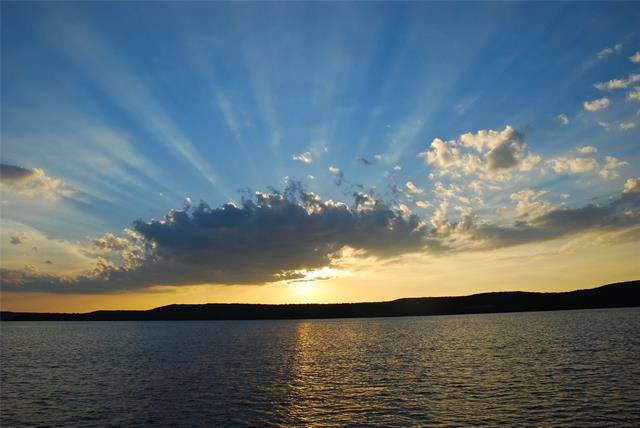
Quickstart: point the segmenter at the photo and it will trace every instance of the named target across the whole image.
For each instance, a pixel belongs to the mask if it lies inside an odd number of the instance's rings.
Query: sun
[[[320,282],[332,279],[336,277],[345,275],[345,271],[339,269],[327,267],[323,267],[323,268],[311,270],[302,270],[298,272],[304,275],[303,278],[288,282],[288,284],[295,295],[299,297],[308,298],[318,293]]]

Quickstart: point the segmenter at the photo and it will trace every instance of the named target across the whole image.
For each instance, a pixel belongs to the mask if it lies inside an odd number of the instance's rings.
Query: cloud
[[[640,74],[629,74],[627,79],[622,78],[618,78],[610,80],[606,82],[601,82],[594,85],[596,89],[603,90],[624,89],[628,87],[632,84],[636,82],[640,81]]]
[[[25,238],[22,236],[11,236],[10,239],[10,244],[15,245],[19,245],[23,243],[24,243]]]
[[[528,188],[510,195],[516,203],[516,215],[512,225],[502,225],[479,219],[469,207],[453,205],[458,188],[442,186],[439,193],[445,198],[438,203],[431,219],[432,229],[403,203],[394,208],[370,194],[355,192],[351,205],[322,198],[304,190],[300,183],[291,183],[283,192],[257,193],[237,205],[229,203],[215,209],[203,204],[182,210],[172,210],[161,220],[137,221],[121,235],[107,234],[93,241],[95,255],[89,248],[36,236],[38,246],[56,248],[57,255],[62,247],[85,265],[91,259],[91,267],[73,275],[60,273],[59,262],[33,253],[27,261],[24,255],[7,260],[3,251],[3,267],[0,271],[0,284],[5,291],[24,292],[87,293],[97,294],[119,292],[155,286],[172,286],[206,284],[259,284],[303,279],[319,269],[341,267],[345,250],[355,257],[364,257],[375,260],[392,259],[405,254],[436,254],[483,250],[540,242],[582,233],[622,233],[640,225],[640,177],[626,180],[623,192],[604,205],[592,204],[575,208],[554,207],[542,199],[546,192]],[[16,230],[2,227],[3,240],[16,235]],[[459,212],[459,220],[453,221],[447,217],[451,210]],[[21,246],[15,246],[15,251],[27,251]]]
[[[513,226],[501,226],[489,223],[468,223],[461,227],[457,225],[454,235],[455,239],[465,238],[478,247],[483,249],[507,247],[557,239],[576,234],[596,231],[603,235],[611,232],[629,230],[640,226],[640,191],[637,181],[628,180],[629,186],[625,185],[625,192],[605,205],[590,204],[579,208],[554,208],[543,214],[524,221],[514,222]]]
[[[620,51],[622,49],[623,45],[621,43],[617,43],[619,44],[616,44],[612,47],[608,47],[603,49],[597,53],[597,58],[599,59],[603,59],[611,55],[616,52]]]
[[[605,156],[605,164],[599,172],[600,176],[606,179],[611,179],[619,177],[617,170],[629,164],[628,162],[619,160],[618,158],[611,156]]]
[[[556,116],[555,120],[559,123],[563,125],[567,125],[569,124],[569,120],[568,116],[564,113],[562,113],[557,116]]]
[[[596,147],[592,146],[584,146],[580,148],[579,147],[578,151],[583,154],[593,154],[597,153],[598,149]]]
[[[474,147],[478,152],[482,153],[483,149],[489,149],[486,158],[489,170],[509,169],[517,165],[519,161],[524,158],[524,147],[525,149],[524,135],[519,133],[512,127],[507,125],[504,130],[500,132],[491,130],[486,131],[482,130],[477,132],[476,134],[468,133],[461,136],[460,140],[465,147]]]
[[[640,63],[640,51],[637,51],[634,55],[630,56],[629,59],[630,61],[636,63]]]
[[[561,156],[547,161],[547,164],[557,173],[570,173],[574,174],[578,173],[582,173],[595,170],[598,166],[598,162],[594,159],[581,157],[571,158]]]
[[[373,159],[369,160],[363,157],[359,158],[357,161],[362,164],[368,166],[370,166],[376,163],[381,161],[383,158],[383,156],[379,154],[374,154]]]
[[[640,192],[640,177],[636,177],[638,178],[630,178],[626,180],[623,191],[623,194],[631,194],[636,192]]]
[[[93,241],[99,250],[113,255],[96,258],[93,270],[70,279],[34,271],[3,269],[1,277],[3,291],[37,291],[71,293],[107,293],[156,285],[217,284],[259,284],[277,281],[304,278],[306,271],[334,265],[342,248],[351,248],[364,255],[383,259],[421,250],[427,245],[427,226],[407,209],[395,209],[367,195],[358,194],[351,206],[330,200],[324,200],[292,183],[284,192],[256,193],[252,199],[244,199],[240,205],[227,204],[219,208],[211,208],[203,203],[191,209],[170,211],[162,220],[136,221],[125,236],[106,235]]]
[[[627,131],[637,127],[636,123],[632,122],[628,122],[624,123],[619,123],[619,128],[624,131]]]
[[[538,217],[547,213],[553,209],[553,206],[540,198],[549,192],[545,190],[539,191],[535,191],[529,187],[518,192],[512,193],[510,196],[511,199],[517,202],[516,209],[516,214],[518,218]]]
[[[461,158],[460,150],[455,145],[455,141],[446,142],[436,137],[431,144],[431,150],[420,153],[418,155],[424,157],[428,164],[433,164],[442,169],[445,169],[460,162]]]
[[[640,101],[640,86],[635,86],[633,91],[628,92],[627,96],[627,100],[630,101]]]
[[[2,268],[10,270],[21,270],[27,265],[34,267],[41,273],[46,272],[64,276],[75,275],[91,268],[93,260],[88,254],[90,248],[79,244],[57,239],[50,238],[38,230],[19,222],[0,217],[0,259]]]
[[[591,101],[585,101],[583,104],[584,109],[588,111],[596,111],[607,108],[610,106],[610,101],[608,98],[604,97],[602,98]]]
[[[312,156],[310,152],[303,152],[305,153],[298,154],[294,154],[291,159],[302,162],[306,164],[311,164],[313,161]]]
[[[414,195],[421,194],[424,192],[424,189],[418,187],[411,181],[407,181],[405,184],[409,192]]]
[[[524,134],[518,132],[508,124],[503,131],[489,130],[480,130],[475,133],[467,133],[462,135],[456,140],[445,141],[437,138],[432,141],[430,150],[418,154],[418,156],[424,157],[427,164],[437,167],[441,175],[451,175],[455,177],[467,176],[473,174],[482,175],[486,177],[496,177],[517,168],[522,171],[530,171],[540,160],[539,156],[525,153],[526,146]]]
[[[342,170],[340,168],[332,166],[328,166],[328,171],[336,176],[335,182],[338,186],[342,185],[344,178],[344,174]]]
[[[46,199],[53,200],[71,196],[74,192],[60,179],[55,179],[47,176],[43,170],[38,168],[31,169],[7,164],[0,164],[0,185],[4,188],[15,193],[31,197],[41,196]]]

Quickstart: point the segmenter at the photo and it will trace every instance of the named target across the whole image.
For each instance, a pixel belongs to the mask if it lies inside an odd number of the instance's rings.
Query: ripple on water
[[[640,368],[636,361],[640,351],[640,309],[602,310],[375,319],[276,321],[160,322],[35,322],[2,324],[1,425],[119,426],[306,425],[376,425],[393,426],[482,424],[503,426],[565,424],[581,426],[624,425],[632,426],[640,424]]]

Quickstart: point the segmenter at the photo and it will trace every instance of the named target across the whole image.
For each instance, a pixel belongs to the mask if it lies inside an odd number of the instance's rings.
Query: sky
[[[270,303],[378,301],[405,297],[459,295],[502,290],[563,291],[640,278],[640,8],[639,3],[269,3],[3,2],[1,6],[0,303],[4,311],[84,311],[100,309],[145,309],[173,303],[237,302]]]

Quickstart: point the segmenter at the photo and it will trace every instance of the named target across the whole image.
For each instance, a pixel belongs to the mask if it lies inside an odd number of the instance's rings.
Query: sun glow
[[[306,270],[302,270],[297,272],[305,276],[303,278],[290,281],[288,283],[294,293],[300,297],[310,297],[316,294],[318,290],[320,281],[323,281],[346,275],[348,271],[327,267],[308,271]]]

